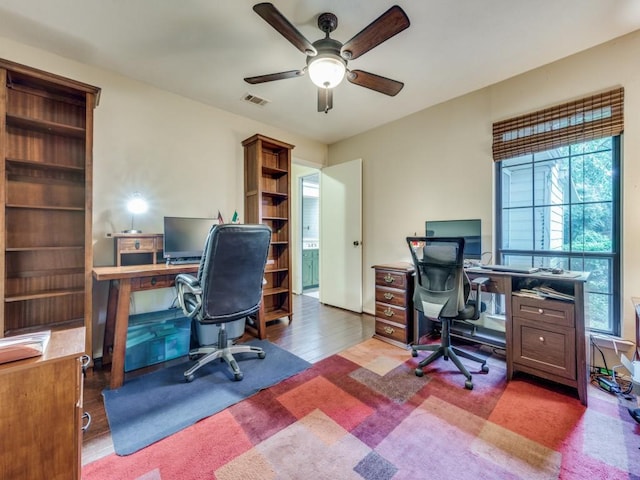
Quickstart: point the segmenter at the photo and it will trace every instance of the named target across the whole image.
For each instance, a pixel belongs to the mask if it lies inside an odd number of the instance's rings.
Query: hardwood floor
[[[312,363],[321,360],[372,337],[374,333],[374,318],[367,314],[360,314],[324,305],[315,298],[304,295],[293,295],[294,310],[293,321],[290,325],[287,320],[281,320],[268,326],[267,337],[269,341]],[[90,426],[83,436],[82,464],[86,464],[103,457],[113,452],[113,446],[104,408],[101,392],[109,385],[109,372],[105,370],[97,370],[88,374],[84,383],[84,408],[92,417]],[[156,366],[135,372],[131,372],[131,376],[162,367]]]

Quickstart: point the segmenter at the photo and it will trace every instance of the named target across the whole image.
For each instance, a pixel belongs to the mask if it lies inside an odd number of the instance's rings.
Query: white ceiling
[[[334,108],[327,114],[317,112],[316,89],[307,76],[256,85],[245,84],[244,77],[304,68],[305,56],[251,10],[255,0],[0,0],[0,35],[80,62],[109,69],[198,101],[330,144],[425,108],[567,56],[640,28],[640,0],[401,0],[396,3],[406,11],[412,26],[360,57],[349,62],[349,68],[360,69],[404,82],[404,89],[394,98],[343,81],[334,91]],[[276,7],[312,42],[324,36],[317,26],[317,15],[330,11],[338,16],[338,28],[330,36],[344,43],[394,4],[389,0],[272,0]],[[262,107],[242,101],[247,92],[271,101]]]

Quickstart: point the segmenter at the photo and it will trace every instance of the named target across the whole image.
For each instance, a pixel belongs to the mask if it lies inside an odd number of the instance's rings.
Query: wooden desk
[[[505,340],[507,372],[507,379],[511,380],[516,371],[523,372],[576,388],[582,404],[587,405],[587,388],[589,381],[589,369],[587,341],[585,322],[585,308],[584,285],[588,279],[590,273],[580,272],[569,272],[565,274],[554,274],[546,273],[524,274],[492,271],[479,268],[470,268],[466,270],[470,278],[488,277],[490,281],[486,287],[488,293],[504,294],[505,298]],[[513,293],[522,288],[543,285],[548,285],[559,291],[573,295],[574,302],[547,299],[538,299],[519,296]]]
[[[199,265],[195,264],[181,265],[149,264],[145,265],[110,267],[93,267],[93,278],[98,281],[110,281],[102,359],[103,365],[111,363],[110,389],[116,389],[123,385],[124,378],[124,367],[126,348],[126,340],[128,325],[130,300],[132,292],[161,288],[166,288],[174,285],[175,276],[181,273],[196,273]]]
[[[176,275],[183,273],[197,273],[199,264],[174,265],[158,264],[147,264],[147,265],[93,267],[93,278],[97,281],[110,281],[105,328],[102,363],[104,365],[111,363],[111,370],[110,389],[116,389],[123,385],[124,378],[124,366],[126,350],[126,339],[128,326],[130,301],[132,292],[162,288],[173,287]],[[250,333],[261,339],[266,339],[266,321],[261,309],[256,316],[254,325],[247,322],[247,328]]]

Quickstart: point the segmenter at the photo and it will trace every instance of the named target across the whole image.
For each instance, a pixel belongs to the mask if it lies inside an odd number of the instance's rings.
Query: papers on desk
[[[528,289],[522,289],[512,292],[513,295],[524,297],[540,299],[549,299],[573,302],[575,297],[572,295],[559,292],[550,287],[546,286],[539,286]]]
[[[51,333],[49,330],[42,332],[37,332],[26,334],[0,338],[0,364],[42,355],[45,351],[49,341]]]

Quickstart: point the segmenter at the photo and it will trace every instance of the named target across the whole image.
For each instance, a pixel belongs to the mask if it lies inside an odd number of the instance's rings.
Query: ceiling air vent
[[[251,103],[259,106],[263,106],[271,102],[270,101],[260,97],[259,97],[249,93],[247,93],[243,96],[243,100],[249,103]]]

